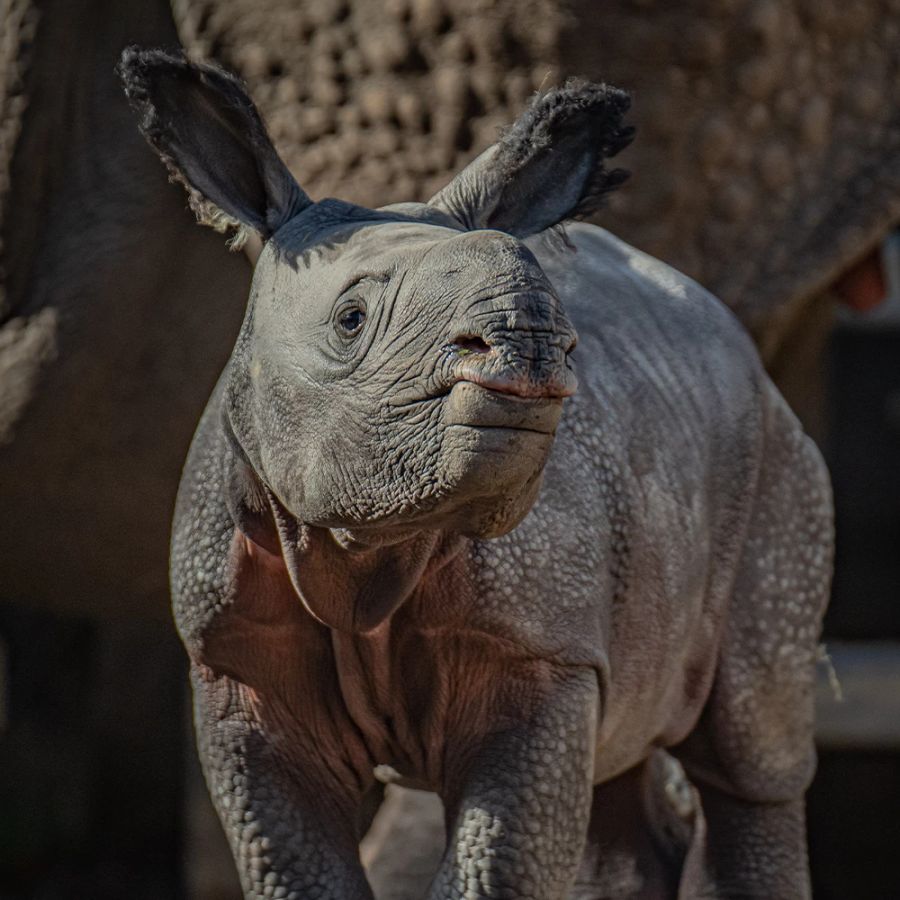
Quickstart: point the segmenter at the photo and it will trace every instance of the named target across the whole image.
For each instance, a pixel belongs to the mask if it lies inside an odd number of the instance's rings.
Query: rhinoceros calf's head
[[[565,398],[576,390],[568,359],[576,337],[556,294],[522,239],[597,208],[600,197],[623,180],[623,172],[606,170],[602,163],[628,142],[632,131],[621,124],[628,97],[605,85],[571,85],[538,98],[506,135],[429,202],[371,210],[334,200],[310,201],[278,157],[253,104],[238,81],[221,70],[152,51],[127,50],[119,67],[129,96],[142,117],[141,129],[188,192],[202,220],[258,233],[265,243],[255,271],[247,315],[227,372],[226,423],[257,476],[287,513],[308,524],[348,529],[364,539],[416,528],[446,528],[477,536],[499,535],[517,524],[533,502]]]

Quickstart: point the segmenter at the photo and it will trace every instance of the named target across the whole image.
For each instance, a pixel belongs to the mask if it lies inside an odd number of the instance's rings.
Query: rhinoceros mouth
[[[552,436],[555,432],[560,420],[563,405],[561,397],[524,397],[504,391],[491,388],[477,382],[462,380],[453,385],[446,398],[443,413],[444,425],[483,429],[501,429],[528,432]]]
[[[561,400],[576,393],[577,382],[573,372],[567,368],[553,371],[551,375],[541,378],[536,378],[526,375],[504,371],[491,371],[483,367],[462,365],[456,373],[454,384],[465,383],[474,384],[495,394],[501,394],[514,399],[541,401],[546,400]]]

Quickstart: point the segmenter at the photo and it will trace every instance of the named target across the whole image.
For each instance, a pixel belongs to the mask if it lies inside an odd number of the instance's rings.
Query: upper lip
[[[551,435],[555,433],[562,411],[562,397],[544,397],[527,398],[507,392],[495,390],[473,381],[461,380],[454,384],[445,402],[443,420],[446,425],[459,425],[487,428],[505,428],[530,431]]]
[[[478,385],[490,391],[526,399],[561,399],[571,396],[576,392],[577,380],[572,370],[564,366],[555,366],[550,377],[537,379],[524,372],[512,372],[507,369],[494,370],[476,363],[467,365],[467,359],[457,369],[455,383],[470,382]]]

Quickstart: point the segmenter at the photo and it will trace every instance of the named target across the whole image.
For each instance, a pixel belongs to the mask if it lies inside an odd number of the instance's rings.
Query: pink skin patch
[[[870,311],[882,303],[888,294],[880,246],[837,279],[834,285],[834,289],[845,305],[860,313]]]

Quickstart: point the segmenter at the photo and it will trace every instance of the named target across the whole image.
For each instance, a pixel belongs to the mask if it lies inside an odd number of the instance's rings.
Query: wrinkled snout
[[[444,369],[450,383],[471,382],[489,390],[530,399],[559,399],[572,395],[577,388],[577,381],[567,359],[576,342],[576,333],[555,296],[544,288],[526,291],[517,291],[480,301],[469,308],[465,317],[452,323],[447,343],[442,347]]]

